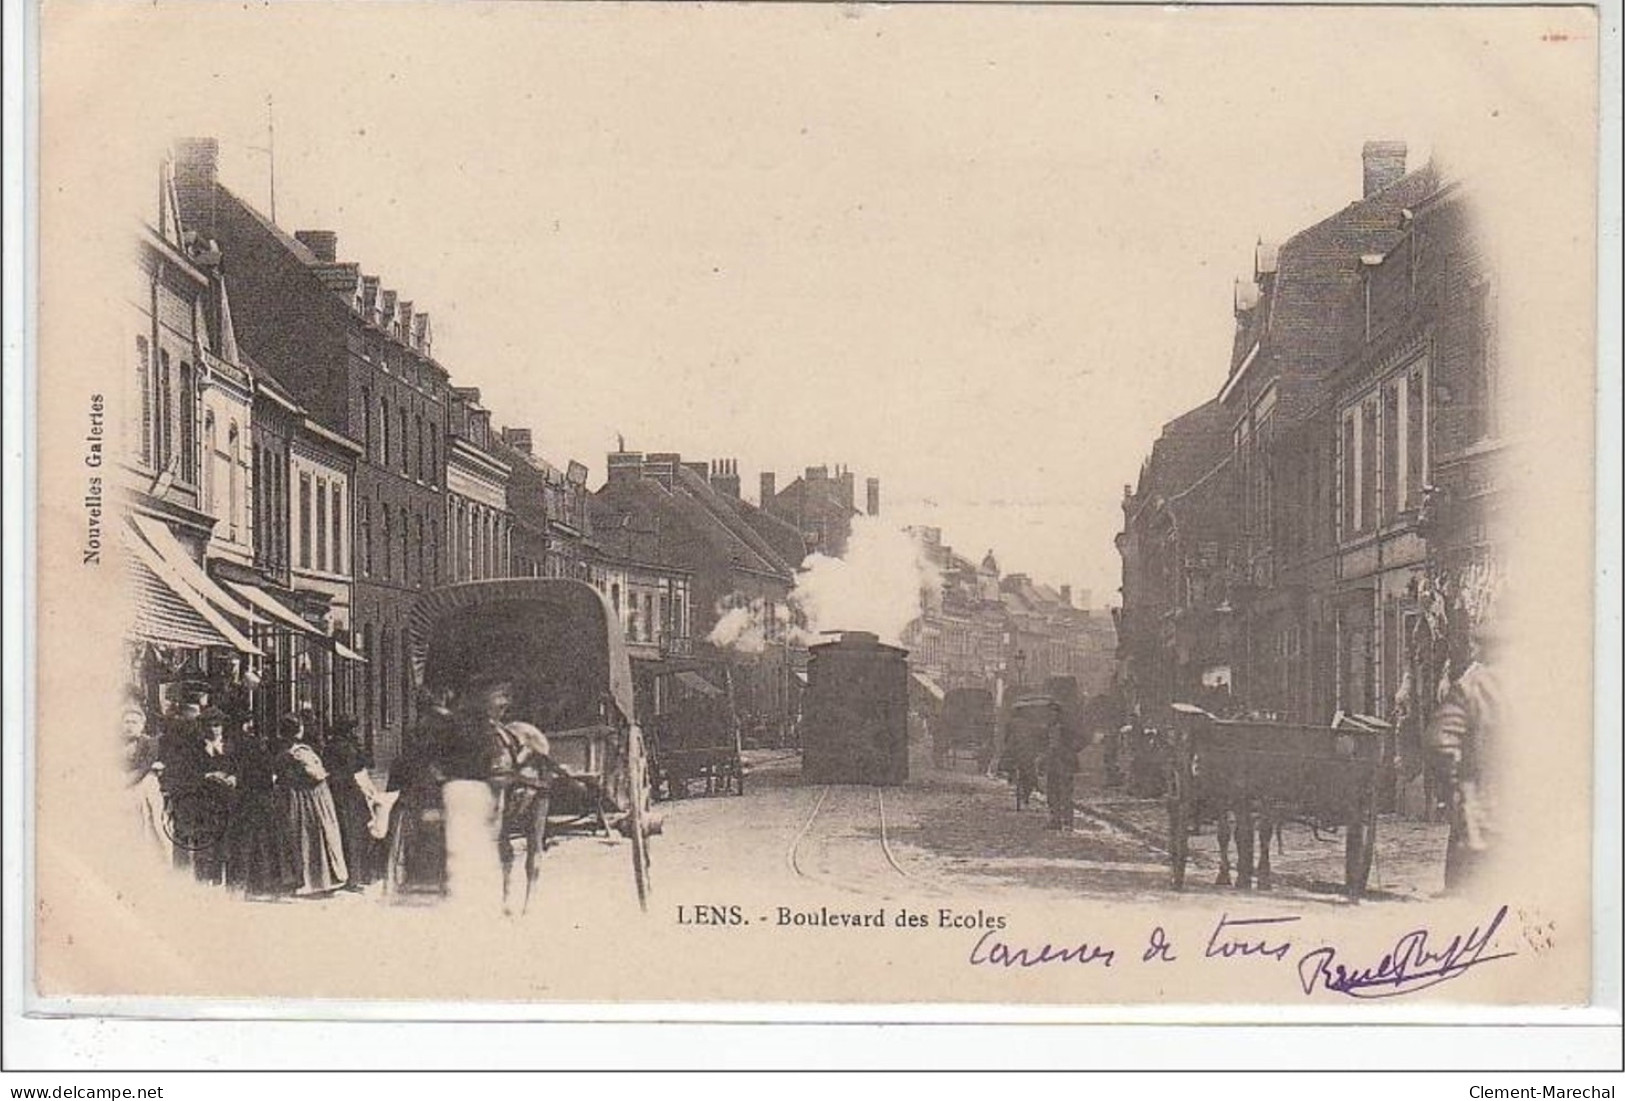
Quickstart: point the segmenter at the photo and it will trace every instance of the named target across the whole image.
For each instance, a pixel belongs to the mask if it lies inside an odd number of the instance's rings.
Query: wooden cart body
[[[647,720],[645,727],[651,759],[651,774],[655,791],[675,800],[695,794],[696,784],[706,794],[744,794],[744,774],[741,727],[728,693],[693,669],[658,674],[674,684],[659,694],[662,699],[674,698],[678,701]]]
[[[548,828],[551,833],[586,826],[623,835],[631,840],[635,883],[640,901],[647,906],[650,832],[648,766],[642,733],[635,721],[633,681],[619,621],[599,592],[583,582],[557,579],[510,579],[456,584],[427,592],[413,608],[410,633],[414,671],[420,687],[459,691],[476,682],[499,677],[512,685],[512,703],[506,718],[531,724],[546,734],[554,772],[549,795]]]
[[[952,768],[960,762],[968,762],[979,770],[985,770],[991,763],[994,751],[997,716],[993,693],[983,688],[956,688],[946,692],[942,704],[937,737],[933,746],[934,757],[939,767]]]
[[[1168,798],[1172,881],[1176,889],[1183,888],[1190,830],[1228,813],[1237,817],[1238,838],[1246,836],[1251,819],[1260,815],[1274,822],[1299,821],[1320,829],[1342,829],[1345,834],[1345,894],[1354,899],[1365,893],[1375,839],[1377,785],[1387,757],[1386,731],[1217,718],[1194,706],[1176,705],[1169,739],[1170,775]],[[1250,859],[1250,844],[1237,847],[1244,859]]]

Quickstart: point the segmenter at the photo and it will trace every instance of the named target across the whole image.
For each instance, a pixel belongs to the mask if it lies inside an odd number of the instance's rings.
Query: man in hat
[[[226,737],[226,715],[216,708],[201,709],[193,702],[182,706],[186,725],[174,728],[164,753],[163,785],[168,797],[168,816],[177,863],[190,866],[199,880],[222,883],[225,867],[227,827],[236,804],[237,773],[236,748]],[[195,720],[188,712],[198,710]]]
[[[1472,629],[1473,658],[1434,713],[1427,729],[1427,745],[1436,760],[1441,786],[1449,808],[1450,829],[1444,873],[1446,894],[1456,894],[1478,877],[1493,853],[1495,830],[1491,755],[1497,752],[1502,722],[1501,686],[1493,664],[1499,640],[1495,623],[1486,619]]]

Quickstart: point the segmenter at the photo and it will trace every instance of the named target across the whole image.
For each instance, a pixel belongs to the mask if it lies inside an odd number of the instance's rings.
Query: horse
[[[526,914],[540,874],[539,860],[545,846],[552,779],[559,769],[551,760],[548,740],[540,730],[528,722],[504,723],[505,758],[498,768],[499,807],[497,844],[502,868],[504,914],[516,914],[514,874],[517,847],[524,847],[524,883],[517,907],[517,915]]]

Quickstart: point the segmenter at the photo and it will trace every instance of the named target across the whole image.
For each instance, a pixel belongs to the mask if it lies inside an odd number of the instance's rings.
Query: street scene
[[[317,229],[278,220],[276,191],[227,179],[219,138],[178,139],[159,160],[122,311],[129,361],[114,419],[125,441],[107,491],[132,604],[120,724],[132,825],[147,856],[225,894],[258,903],[432,905],[452,901],[518,917],[550,906],[572,883],[621,878],[645,911],[676,905],[721,873],[856,896],[1162,899],[1247,891],[1307,905],[1404,904],[1462,891],[1495,852],[1493,771],[1502,458],[1494,272],[1474,233],[1473,180],[1389,137],[1341,150],[1346,191],[1312,216],[1245,246],[1249,264],[1211,311],[1228,338],[1186,368],[1196,405],[1153,399],[1145,420],[1161,428],[1105,448],[1080,434],[1066,472],[1014,472],[973,501],[949,464],[868,450],[863,471],[805,448],[796,467],[740,455],[724,421],[699,434],[684,415],[591,423],[602,454],[569,455],[527,417],[509,414],[472,364],[446,362],[429,302],[343,244],[369,232],[365,208]],[[1001,397],[971,385],[954,408]],[[1097,487],[1110,463],[1121,492]]]

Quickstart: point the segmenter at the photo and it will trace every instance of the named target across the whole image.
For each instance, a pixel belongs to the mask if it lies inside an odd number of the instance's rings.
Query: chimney
[[[514,449],[526,455],[533,455],[533,441],[532,430],[528,428],[513,428],[505,427],[502,431],[502,437],[507,444]]]
[[[880,482],[878,478],[871,477],[866,480],[867,499],[866,504],[867,515],[875,517],[880,515]]]
[[[827,481],[829,476],[829,468],[825,465],[807,467],[804,473],[804,477],[807,482],[820,482]]]
[[[215,138],[186,138],[176,141],[174,148],[174,182],[180,217],[187,226],[211,238],[216,237],[215,216],[215,196],[218,173],[219,143]]]
[[[849,469],[842,467],[839,474],[839,480],[842,487],[842,492],[844,500],[848,509],[855,509],[855,477]]]
[[[776,496],[776,477],[774,472],[764,471],[759,474],[759,506],[766,509],[771,506]]]
[[[644,475],[656,481],[669,490],[674,488],[677,469],[683,464],[679,453],[648,453],[643,468]]]
[[[732,459],[713,460],[711,467],[710,483],[713,489],[720,494],[737,499],[741,496],[741,488],[737,470],[737,461]]]
[[[1363,196],[1368,198],[1399,181],[1406,173],[1407,145],[1402,141],[1367,141],[1362,148],[1363,174]]]
[[[308,248],[319,263],[336,263],[336,232],[325,230],[300,230],[295,232],[294,237]]]
[[[1072,587],[1068,584],[1062,584],[1059,588],[1060,597],[1063,604],[1069,607],[1072,607]]]
[[[606,463],[607,479],[609,483],[635,480],[641,477],[643,468],[643,454],[639,452],[617,451],[608,454]]]

